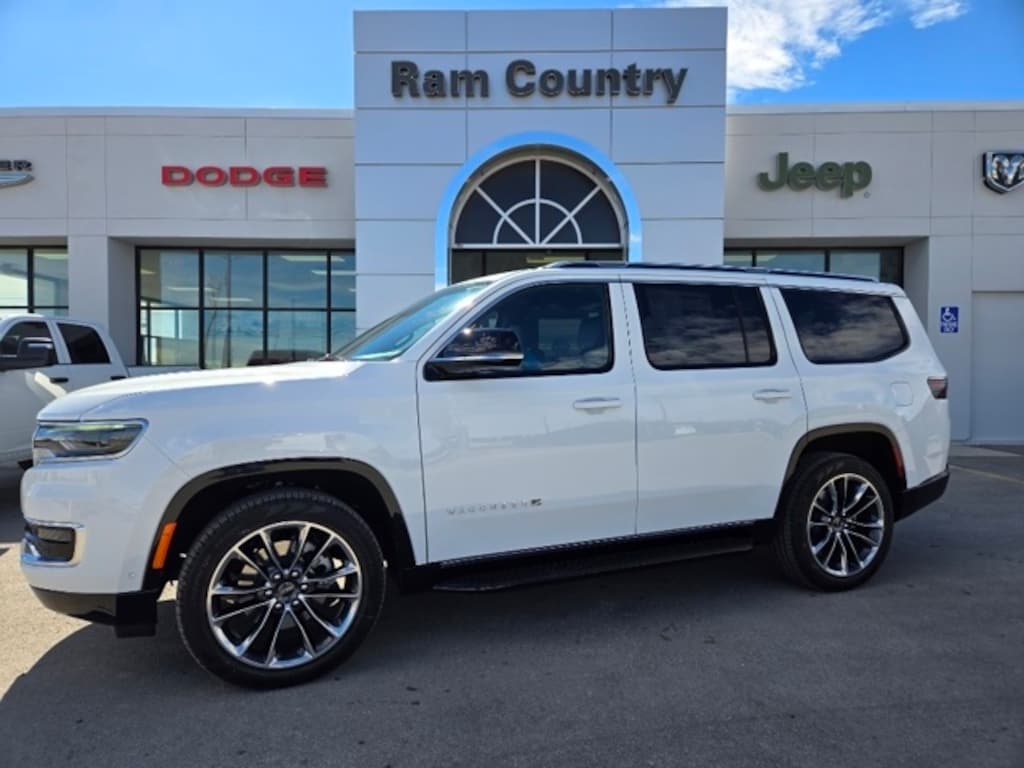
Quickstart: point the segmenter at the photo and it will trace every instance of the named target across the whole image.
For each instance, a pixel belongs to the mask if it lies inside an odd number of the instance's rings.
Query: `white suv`
[[[93,387],[53,402],[40,415],[34,442],[35,467],[23,477],[24,573],[43,604],[71,615],[116,624],[119,636],[154,632],[157,596],[168,581],[177,579],[177,619],[184,642],[202,667],[232,682],[268,688],[307,680],[338,664],[364,640],[382,609],[387,567],[403,586],[478,590],[771,545],[785,573],[804,586],[835,591],[861,585],[880,567],[892,542],[894,522],[942,495],[947,482],[949,428],[946,376],[908,299],[898,287],[869,280],[750,269],[576,263],[482,278],[443,289],[372,329],[323,362],[165,375]]]

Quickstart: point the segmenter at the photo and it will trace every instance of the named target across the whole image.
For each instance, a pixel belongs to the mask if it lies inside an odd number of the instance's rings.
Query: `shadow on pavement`
[[[134,765],[171,750],[182,760],[191,755],[201,765],[214,764],[214,756],[238,759],[255,748],[254,736],[281,727],[290,734],[314,730],[354,743],[359,732],[371,739],[379,717],[407,716],[444,702],[459,708],[491,683],[550,686],[566,666],[550,667],[553,659],[596,643],[599,657],[633,633],[658,650],[685,637],[700,648],[713,649],[715,637],[700,632],[701,617],[691,616],[692,627],[680,624],[680,601],[700,595],[701,613],[731,614],[745,610],[735,596],[767,601],[804,599],[777,578],[758,556],[740,555],[497,593],[471,595],[429,592],[410,595],[390,594],[382,618],[361,650],[331,675],[302,687],[268,692],[253,692],[229,686],[203,672],[192,660],[177,636],[173,602],[160,603],[158,637],[118,641],[109,628],[88,624],[53,647],[30,670],[15,681],[0,704],[0,742],[13,766],[42,743],[66,746],[79,764]],[[312,765],[325,764],[338,741],[326,739],[320,758],[314,745],[302,746]],[[34,738],[22,745],[15,735],[30,730]],[[614,659],[597,665],[614,671]],[[581,669],[591,671],[592,657]]]

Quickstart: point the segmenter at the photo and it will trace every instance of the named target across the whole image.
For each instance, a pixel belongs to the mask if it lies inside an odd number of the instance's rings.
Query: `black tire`
[[[369,633],[380,614],[386,590],[385,564],[380,547],[370,528],[353,509],[333,496],[311,489],[280,487],[241,499],[224,510],[197,536],[185,559],[178,579],[176,615],[181,637],[192,656],[207,671],[231,683],[254,688],[278,688],[306,682],[333,669],[353,653]],[[342,540],[353,556],[359,573],[351,578],[358,586],[359,598],[345,607],[346,600],[332,601],[347,627],[337,640],[326,634],[322,639],[325,649],[320,656],[304,661],[297,657],[296,666],[273,669],[240,659],[227,650],[215,634],[207,611],[208,590],[223,560],[242,542],[251,548],[254,535],[266,526],[285,522],[309,523],[326,542],[330,531]],[[287,627],[277,618],[277,631],[307,639],[313,632],[299,634],[297,615],[306,616],[307,625],[314,628],[309,603],[298,603],[298,594],[283,598],[284,613],[290,613]],[[315,541],[309,540],[305,550],[297,544],[294,551],[309,553],[307,571],[316,563],[331,562],[316,558]],[[268,561],[253,559],[261,568],[251,572],[269,572],[275,567]],[[280,592],[267,601],[278,612]],[[269,598],[270,589],[252,599]],[[269,614],[265,625],[269,627],[275,614]],[[269,649],[273,642],[261,634]],[[333,580],[348,584],[349,577]],[[286,567],[283,580],[290,581]],[[262,608],[252,610],[262,616]]]
[[[882,564],[891,545],[894,521],[892,496],[886,481],[873,465],[855,455],[831,453],[811,453],[801,459],[782,496],[772,547],[773,554],[785,575],[797,585],[827,591],[839,591],[854,588],[869,580]],[[865,502],[858,502],[847,514],[836,517],[822,512],[821,501],[831,511],[843,504],[829,505],[828,484],[835,479],[843,489],[848,481],[852,490],[861,488],[856,476],[865,480],[877,493],[878,505],[871,504],[859,517],[852,514]],[[824,545],[816,558],[812,546],[823,541]],[[863,554],[866,564],[853,572]],[[836,541],[831,558],[827,557],[831,541]],[[883,527],[864,525],[877,520]],[[875,549],[866,543],[868,538],[875,540]],[[842,575],[843,565],[848,565],[849,575]],[[862,499],[871,497],[867,491]],[[856,543],[859,549],[850,551]],[[822,522],[831,518],[835,522]]]

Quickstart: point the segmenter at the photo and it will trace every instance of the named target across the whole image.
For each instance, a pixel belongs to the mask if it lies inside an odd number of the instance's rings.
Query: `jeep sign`
[[[186,166],[176,165],[166,165],[161,167],[161,181],[163,185],[175,187],[188,186],[194,183],[209,187],[227,186],[238,187],[253,187],[262,184],[274,187],[327,187],[327,169],[321,166],[271,166],[261,170],[251,166],[231,166],[226,168],[212,165],[205,165],[193,170]]]
[[[838,188],[840,197],[846,198],[870,185],[872,177],[872,167],[865,161],[839,163],[826,161],[816,168],[811,163],[799,162],[789,167],[789,153],[783,152],[777,155],[776,178],[770,178],[769,172],[763,172],[757,175],[757,183],[760,189],[767,191],[777,190],[786,185],[797,192],[813,186],[820,190],[829,190]]]

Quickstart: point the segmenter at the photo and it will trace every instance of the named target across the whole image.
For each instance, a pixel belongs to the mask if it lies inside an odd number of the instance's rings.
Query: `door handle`
[[[763,389],[753,392],[754,399],[769,402],[773,402],[792,398],[792,391],[784,389]]]
[[[61,384],[66,383],[70,380],[66,377],[49,377],[49,381],[54,384]]]
[[[123,375],[112,375],[111,377],[110,375],[110,380],[115,381],[123,380],[127,377]]]
[[[592,397],[574,401],[573,406],[576,410],[591,412],[618,408],[622,406],[622,399],[615,397]]]

